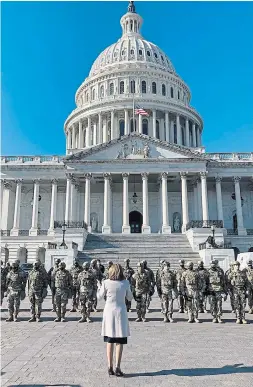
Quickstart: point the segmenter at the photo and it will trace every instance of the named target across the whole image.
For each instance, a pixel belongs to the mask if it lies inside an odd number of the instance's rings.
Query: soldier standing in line
[[[200,288],[199,289],[199,313],[207,313],[206,306],[207,290],[208,274],[208,270],[204,268],[204,264],[203,261],[198,261],[197,271],[199,275]]]
[[[3,262],[1,260],[1,305],[2,307],[3,298],[4,300],[4,295],[6,291],[6,277],[8,273],[8,272],[7,268],[3,266]]]
[[[54,267],[51,268],[48,273],[48,283],[51,290],[52,302],[53,307],[52,312],[56,312],[55,295],[55,274],[59,267],[59,265],[61,261],[60,259],[56,259],[54,266]]]
[[[163,309],[164,313],[164,322],[173,322],[173,303],[175,298],[177,298],[177,286],[176,275],[170,268],[170,262],[164,262],[163,268],[159,276],[157,276],[157,283],[156,281],[157,291],[159,296],[162,300]]]
[[[248,291],[247,289],[248,297],[248,303],[249,309],[248,313],[251,314],[253,314],[253,267],[252,260],[249,260],[247,264],[246,273],[246,274],[248,281]]]
[[[163,269],[164,265],[166,261],[165,260],[161,260],[159,264],[159,266],[156,272],[155,280],[156,284],[160,282],[160,276]],[[161,294],[160,295],[158,294],[159,297],[161,302],[161,313],[164,314],[163,305]]]
[[[142,263],[145,271],[147,271],[147,273],[149,276],[151,285],[150,290],[147,296],[146,305],[146,310],[148,314],[149,312],[149,308],[151,300],[152,302],[152,297],[155,291],[155,277],[153,272],[147,265],[147,261],[145,260],[143,260]]]
[[[247,321],[245,319],[246,296],[246,295],[248,287],[248,281],[247,276],[245,272],[240,270],[240,263],[236,260],[233,265],[233,269],[229,275],[229,280],[233,289],[234,299],[236,318],[236,323],[238,324],[242,323],[247,325]]]
[[[151,283],[150,276],[144,268],[143,264],[138,262],[137,267],[137,272],[133,275],[132,279],[133,295],[136,302],[136,306],[137,316],[136,322],[146,321],[145,315],[146,313],[146,306],[147,296],[149,293],[151,289]]]
[[[181,282],[182,280],[182,290],[183,288],[182,294],[185,296],[187,305],[188,315],[188,323],[192,323],[194,322],[199,323],[198,317],[199,303],[199,292],[201,288],[201,284],[200,280],[199,273],[193,269],[193,262],[188,262],[187,265],[187,269],[182,275]]]
[[[110,267],[114,264],[113,263],[112,261],[108,261],[107,264],[106,269],[105,267],[104,278],[107,279],[109,278],[109,271]]]
[[[44,272],[41,269],[40,262],[35,261],[33,265],[33,269],[30,271],[28,279],[29,283],[29,289],[28,293],[29,297],[31,313],[31,318],[27,321],[31,322],[35,321],[40,322],[40,318],[42,309],[42,305],[43,301],[47,295],[47,279]]]
[[[130,267],[130,259],[125,259],[124,262],[125,262],[124,273],[125,278],[129,281],[131,292],[132,290],[132,278],[134,274],[134,272],[133,268]],[[130,310],[131,312],[131,301],[128,301],[126,298],[126,305],[128,313]]]
[[[210,296],[210,307],[211,313],[213,317],[213,323],[217,323],[217,322],[221,323],[223,322],[221,318],[222,314],[222,299],[226,300],[227,296],[226,291],[226,286],[224,272],[220,270],[215,261],[212,261],[210,267],[208,271],[209,276],[208,277],[208,293]]]
[[[91,322],[90,317],[90,311],[91,313],[93,299],[92,298],[94,290],[97,286],[97,281],[94,275],[89,269],[90,265],[88,261],[83,264],[83,270],[79,273],[77,283],[78,281],[78,285],[80,294],[80,303],[81,309],[80,307],[81,316],[82,316],[79,322]]]
[[[185,261],[183,260],[179,260],[179,266],[180,266],[176,271],[176,275],[178,290],[179,309],[179,313],[182,313],[187,312],[186,307],[186,301],[185,297],[182,293],[183,289],[182,280],[182,276],[183,274],[186,270],[185,265]]]
[[[9,272],[6,277],[7,300],[8,304],[8,308],[9,316],[6,321],[9,322],[14,320],[16,323],[18,315],[20,306],[20,301],[25,298],[26,279],[27,279],[23,271],[19,267],[18,261],[16,259],[13,263]]]
[[[92,309],[91,311],[97,312],[97,288],[98,290],[97,281],[101,281],[100,274],[101,274],[98,270],[97,266],[97,262],[96,259],[92,259],[90,263],[90,267],[89,269],[92,273],[93,275],[96,279],[96,284],[93,290],[92,300],[93,298],[92,305]]]
[[[71,308],[70,312],[76,312],[77,309],[79,304],[79,294],[78,277],[80,273],[82,270],[82,268],[79,263],[76,257],[74,260],[73,266],[71,267],[70,272],[72,279],[72,286],[73,284],[72,291],[72,310]]]
[[[230,298],[231,310],[233,314],[235,312],[234,297],[233,292],[233,288],[230,281],[229,276],[233,270],[233,262],[231,262],[229,266],[230,266],[228,270],[225,273],[225,278],[227,291],[229,295]]]
[[[61,322],[59,321],[65,322],[66,307],[68,302],[68,299],[71,298],[72,288],[72,278],[68,270],[66,270],[66,266],[65,262],[60,262],[58,268],[55,273],[54,279],[55,291],[55,298],[56,310],[57,318],[53,321],[57,322]]]

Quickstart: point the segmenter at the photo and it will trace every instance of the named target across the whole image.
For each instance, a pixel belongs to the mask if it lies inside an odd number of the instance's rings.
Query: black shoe
[[[124,375],[122,371],[118,368],[116,368],[115,371],[115,375],[118,377],[123,377]]]
[[[108,369],[108,375],[111,376],[115,375],[115,374],[112,367],[111,367],[109,368]]]

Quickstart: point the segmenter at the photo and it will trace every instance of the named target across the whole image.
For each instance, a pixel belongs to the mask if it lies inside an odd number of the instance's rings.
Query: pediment
[[[192,151],[191,149],[151,138],[145,135],[137,134],[130,134],[119,139],[95,146],[68,156],[64,160],[64,162],[70,163],[94,161],[131,160],[144,160],[185,159],[191,159],[202,160],[204,159],[203,154]]]

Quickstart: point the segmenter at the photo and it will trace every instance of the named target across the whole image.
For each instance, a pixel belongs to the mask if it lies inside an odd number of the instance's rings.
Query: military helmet
[[[130,260],[130,259],[126,258],[127,259],[124,259],[125,264],[127,261],[129,264]]]
[[[19,265],[18,260],[16,260],[12,263],[12,267],[19,267]]]
[[[166,261],[164,261],[164,265],[168,267],[170,267],[170,262]]]
[[[20,259],[16,259],[14,262],[19,265],[20,265]]]
[[[141,263],[143,264],[147,264],[147,260],[142,260]]]
[[[144,266],[143,265],[142,262],[138,262],[137,264],[137,268],[140,267]]]
[[[63,261],[62,260],[59,264],[59,268],[60,267],[66,268],[66,263]]]
[[[247,263],[248,266],[251,266],[253,261],[250,259]]]
[[[91,264],[87,261],[85,261],[82,266],[83,266],[84,269],[88,269],[90,265]]]
[[[107,261],[107,265],[112,265],[114,263],[111,261]]]
[[[160,264],[164,264],[166,261],[164,259],[160,261]]]
[[[189,261],[188,263],[187,261],[186,267],[188,268],[192,266],[193,268],[193,262]]]
[[[185,263],[185,260],[181,259],[183,260],[179,260],[179,264],[184,263]]]
[[[96,259],[92,259],[90,263],[91,265],[95,263],[97,260]]]
[[[240,262],[238,261],[234,261],[233,263],[234,267],[235,265],[240,266]]]
[[[55,263],[58,264],[61,262],[61,259],[57,258],[59,259],[56,259]]]

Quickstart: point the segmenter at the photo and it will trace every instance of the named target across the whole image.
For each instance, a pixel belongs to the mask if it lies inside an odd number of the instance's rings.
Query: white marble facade
[[[133,7],[121,18],[122,38],[102,52],[94,63],[89,75],[76,92],[76,108],[69,116],[64,125],[66,137],[66,156],[1,156],[1,213],[2,257],[9,248],[14,255],[30,243],[42,249],[55,238],[55,221],[66,222],[72,227],[86,223],[89,232],[104,233],[128,233],[134,231],[153,233],[185,232],[186,228],[194,227],[193,221],[223,221],[225,234],[231,239],[236,238],[237,243],[245,252],[253,243],[253,153],[207,153],[202,144],[203,122],[199,114],[190,104],[191,97],[189,88],[176,72],[169,59],[160,48],[144,39],[140,32],[142,20]],[[136,115],[133,124],[133,104],[144,109],[149,116]]]

